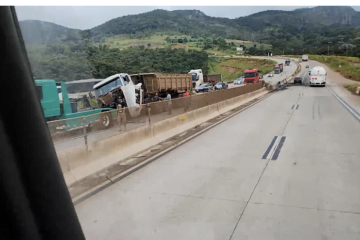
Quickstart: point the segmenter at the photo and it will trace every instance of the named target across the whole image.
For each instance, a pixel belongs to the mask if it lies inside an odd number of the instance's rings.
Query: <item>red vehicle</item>
[[[244,79],[244,84],[254,84],[258,82],[259,82],[259,72],[261,72],[257,69],[247,69],[249,70],[245,70]]]

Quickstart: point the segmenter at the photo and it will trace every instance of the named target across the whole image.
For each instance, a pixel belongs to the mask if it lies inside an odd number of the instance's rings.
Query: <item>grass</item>
[[[335,56],[313,55],[308,55],[309,59],[318,61],[324,63],[335,71],[340,73],[343,76],[349,79],[357,81],[360,81],[360,59],[356,57]],[[294,56],[299,58],[302,56]]]
[[[185,38],[190,39],[190,36],[184,35],[175,35],[159,34],[155,34],[157,35],[153,35],[148,38],[140,39],[130,39],[129,35],[117,35],[106,39],[106,44],[110,46],[112,48],[117,48],[122,49],[127,48],[133,46],[139,46],[144,45],[146,48],[148,44],[151,44],[150,48],[160,48],[170,45],[165,42],[166,37],[174,38],[175,36],[178,38]]]
[[[256,68],[261,70],[263,74],[265,74],[272,71],[273,67],[276,62],[271,60],[263,59],[236,58],[227,58],[223,59],[219,58],[211,58],[208,64],[209,70],[209,74],[222,73],[224,81],[231,81],[243,75],[245,70],[251,68]]]
[[[353,84],[345,84],[344,87],[350,91],[350,92],[355,93],[358,87],[360,87],[360,84],[355,83]]]

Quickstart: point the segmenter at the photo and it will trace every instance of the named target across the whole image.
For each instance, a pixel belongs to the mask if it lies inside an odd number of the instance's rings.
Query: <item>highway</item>
[[[331,92],[331,87],[337,80],[328,75],[328,87],[308,87],[308,70],[302,62],[302,71],[299,75],[305,77],[304,85],[291,86],[270,96],[264,100],[189,141],[148,165],[75,206],[81,224],[87,240],[104,239],[185,239],[189,240],[208,239],[235,240],[250,239],[254,240],[325,239],[360,239],[360,157],[360,116],[353,115]],[[314,62],[309,62],[310,68],[314,66]]]
[[[54,144],[56,151],[65,151],[65,150],[81,146],[83,146],[85,143],[84,137],[80,136],[79,137],[73,138],[59,142]],[[114,127],[107,130],[103,130],[98,132],[96,132],[89,134],[87,139],[88,143],[95,142],[121,133],[118,132],[118,127]],[[280,74],[275,74],[273,78],[268,78],[267,73],[264,77],[265,82],[275,83],[282,80],[284,77],[289,76],[296,70],[297,66],[293,61],[290,66],[284,66],[284,71]],[[142,126],[146,124],[146,119],[140,123],[127,123],[127,131],[137,127]],[[280,59],[272,58],[272,60],[284,63],[284,59]],[[229,87],[233,87],[231,84]],[[128,121],[132,121],[129,118]]]

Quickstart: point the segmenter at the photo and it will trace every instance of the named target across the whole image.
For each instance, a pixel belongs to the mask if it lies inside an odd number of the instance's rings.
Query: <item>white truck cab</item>
[[[308,55],[302,55],[302,58],[301,58],[303,62],[306,61],[308,61]]]
[[[204,83],[203,71],[200,69],[196,69],[194,70],[190,70],[189,74],[193,75],[192,76],[192,79],[193,89],[197,88],[202,84]]]
[[[310,74],[310,86],[318,85],[323,86],[327,85],[326,84],[326,78],[327,74],[326,70],[323,67],[317,66],[313,68],[312,67]]]
[[[112,94],[108,94],[114,90],[121,89],[124,96],[131,116],[135,117],[140,115],[141,105],[143,98],[143,91],[141,87],[143,83],[139,83],[135,86],[130,76],[126,73],[118,73],[120,74],[115,74],[109,77],[94,85],[93,88],[94,89],[96,98],[100,99],[104,96],[109,95],[112,100]],[[136,101],[138,99],[140,104],[137,104]]]

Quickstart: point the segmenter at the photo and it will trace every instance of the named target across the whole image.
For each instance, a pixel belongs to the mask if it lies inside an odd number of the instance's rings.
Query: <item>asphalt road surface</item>
[[[88,240],[103,239],[183,239],[192,240],[205,239],[234,240],[247,239],[258,240],[271,239],[278,240],[301,239],[360,239],[360,147],[360,116],[353,115],[334,95],[330,87],[310,87],[305,85],[291,86],[270,96],[266,99],[202,134],[127,177],[75,206],[83,230]],[[330,82],[335,81],[328,76]]]
[[[62,141],[54,144],[56,151],[64,151],[68,149],[78,147],[84,145],[85,143],[84,137],[79,136],[79,137],[69,139],[65,139]],[[96,132],[90,134],[87,139],[88,143],[99,141],[121,133],[118,132],[118,127],[109,129]],[[267,73],[264,77],[264,81],[274,83],[281,81],[284,77],[289,76],[296,70],[297,66],[293,61],[290,66],[284,66],[284,71],[280,74],[274,74],[274,77],[270,78],[267,77]],[[146,118],[143,121],[135,123],[127,122],[127,131],[135,128],[140,127],[146,124]],[[280,59],[272,58],[274,60],[280,62],[284,62],[284,59]],[[229,84],[229,88],[234,87],[233,84]],[[178,112],[174,111],[173,114],[174,115]],[[130,119],[127,120],[130,121]],[[180,112],[182,111],[177,111]]]

